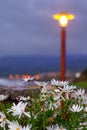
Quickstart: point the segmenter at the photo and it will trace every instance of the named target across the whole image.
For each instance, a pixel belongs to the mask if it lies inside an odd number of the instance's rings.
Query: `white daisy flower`
[[[34,79],[34,77],[29,77],[28,75],[28,77],[23,79],[23,82],[27,82],[35,80]]]
[[[52,102],[49,104],[48,105],[48,109],[51,110],[57,109],[60,105],[60,104],[57,100],[56,102]]]
[[[73,104],[72,107],[69,108],[70,111],[75,112],[79,112],[83,110],[83,106],[81,106],[77,104],[78,105]]]
[[[75,88],[76,90],[76,86],[70,85],[72,86],[67,85],[62,88],[59,87],[59,89],[63,91],[64,92],[68,92],[69,93],[74,91]]]
[[[19,124],[17,121],[12,121],[14,122],[10,122],[8,125],[9,130],[22,130],[22,126],[20,125]]]
[[[61,99],[61,95],[60,94],[58,95],[54,95],[53,100],[54,98],[54,101]]]
[[[46,82],[34,81],[34,83],[41,87],[43,87],[47,86],[49,82]]]
[[[65,94],[64,98],[63,96],[61,97],[65,99],[62,100],[66,99],[69,99],[70,97],[68,96],[71,96],[72,98],[73,94],[71,94],[74,90],[75,88],[76,90],[76,86],[71,86],[67,85],[65,86],[62,88],[63,87],[58,87],[59,90],[60,88],[60,94],[62,95],[64,92]]]
[[[75,92],[75,97],[82,98],[84,98],[85,90],[84,89],[80,89],[76,91]]]
[[[47,96],[45,93],[42,93],[40,96],[40,101],[45,101]]]
[[[54,92],[59,93],[60,93],[60,90],[58,89],[54,89]]]
[[[46,89],[49,91],[53,90],[52,89],[52,87],[53,86],[50,85],[46,86]]]
[[[28,101],[30,98],[30,96],[26,97],[22,96],[18,96],[16,99],[19,101]]]
[[[10,95],[0,95],[0,101],[2,101],[6,100],[9,96]]]
[[[81,127],[78,128],[78,130],[83,130],[83,127],[86,127],[87,129],[87,122],[81,122],[80,125]]]
[[[80,125],[86,125],[87,127],[87,122],[84,122],[80,123]]]
[[[27,103],[20,102],[16,105],[14,102],[13,105],[10,110],[9,108],[8,111],[8,112],[12,112],[13,117],[14,116],[18,116],[19,118],[23,115],[21,114],[24,114],[29,117],[30,117],[30,113],[26,112],[25,113],[25,109],[27,105]]]
[[[30,112],[23,112],[23,114],[27,116],[29,118],[31,118]]]
[[[5,130],[5,124],[9,122],[6,118],[6,115],[4,113],[0,112],[0,126]]]
[[[44,87],[41,89],[41,93],[48,93],[48,91],[46,87]]]
[[[87,95],[84,95],[83,98],[83,104],[87,104]]]
[[[87,105],[84,109],[85,112],[87,112]]]
[[[28,125],[26,126],[25,126],[21,129],[24,130],[31,130],[31,124],[30,126]]]
[[[59,128],[58,124],[54,125],[52,125],[47,127],[46,126],[47,130],[59,130]]]
[[[65,128],[57,126],[59,125],[57,124],[56,125],[52,125],[47,127],[46,126],[47,130],[67,130]]]
[[[53,79],[51,81],[51,85],[54,86],[65,86],[69,84],[69,82],[67,81],[60,81]]]
[[[52,92],[52,93],[54,100],[63,99],[65,101],[64,97],[62,96],[62,92],[60,90],[56,89],[55,88]]]

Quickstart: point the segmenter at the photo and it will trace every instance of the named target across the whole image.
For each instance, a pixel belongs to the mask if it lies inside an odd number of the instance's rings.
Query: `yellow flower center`
[[[62,130],[62,128],[59,128],[59,130]]]
[[[51,123],[54,122],[53,118],[51,117],[49,117],[47,121],[47,122]]]
[[[18,128],[16,128],[16,130],[21,130]]]
[[[6,121],[6,117],[3,117],[2,120],[2,122]]]

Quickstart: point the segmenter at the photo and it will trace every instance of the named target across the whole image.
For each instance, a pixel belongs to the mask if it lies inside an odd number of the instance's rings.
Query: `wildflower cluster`
[[[40,88],[40,93],[35,97],[36,96],[29,97],[31,96],[25,97],[21,96],[16,98],[17,102],[18,103],[9,104],[2,107],[0,107],[0,130],[87,130],[87,98],[84,89],[77,89],[76,86],[69,85],[69,82],[65,81],[60,81],[53,79],[49,82],[42,82],[34,81]],[[1,99],[0,97],[1,102],[9,96],[0,95]],[[4,108],[6,109],[1,109]]]

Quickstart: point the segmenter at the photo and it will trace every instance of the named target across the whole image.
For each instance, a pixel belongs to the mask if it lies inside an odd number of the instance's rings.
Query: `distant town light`
[[[75,75],[76,78],[80,78],[81,74],[80,72],[77,72]]]

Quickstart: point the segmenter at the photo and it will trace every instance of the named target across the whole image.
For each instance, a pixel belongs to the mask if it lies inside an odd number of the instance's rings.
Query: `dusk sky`
[[[76,18],[72,21],[70,21],[68,26],[66,30],[67,30],[67,39],[66,43],[67,49],[67,54],[87,54],[87,0],[0,0],[0,56],[12,56],[19,55],[17,56],[26,55],[46,55],[55,56],[60,55],[60,33],[61,29],[59,26],[58,22],[56,21],[52,18],[53,14],[62,12],[63,11],[74,14]]]

